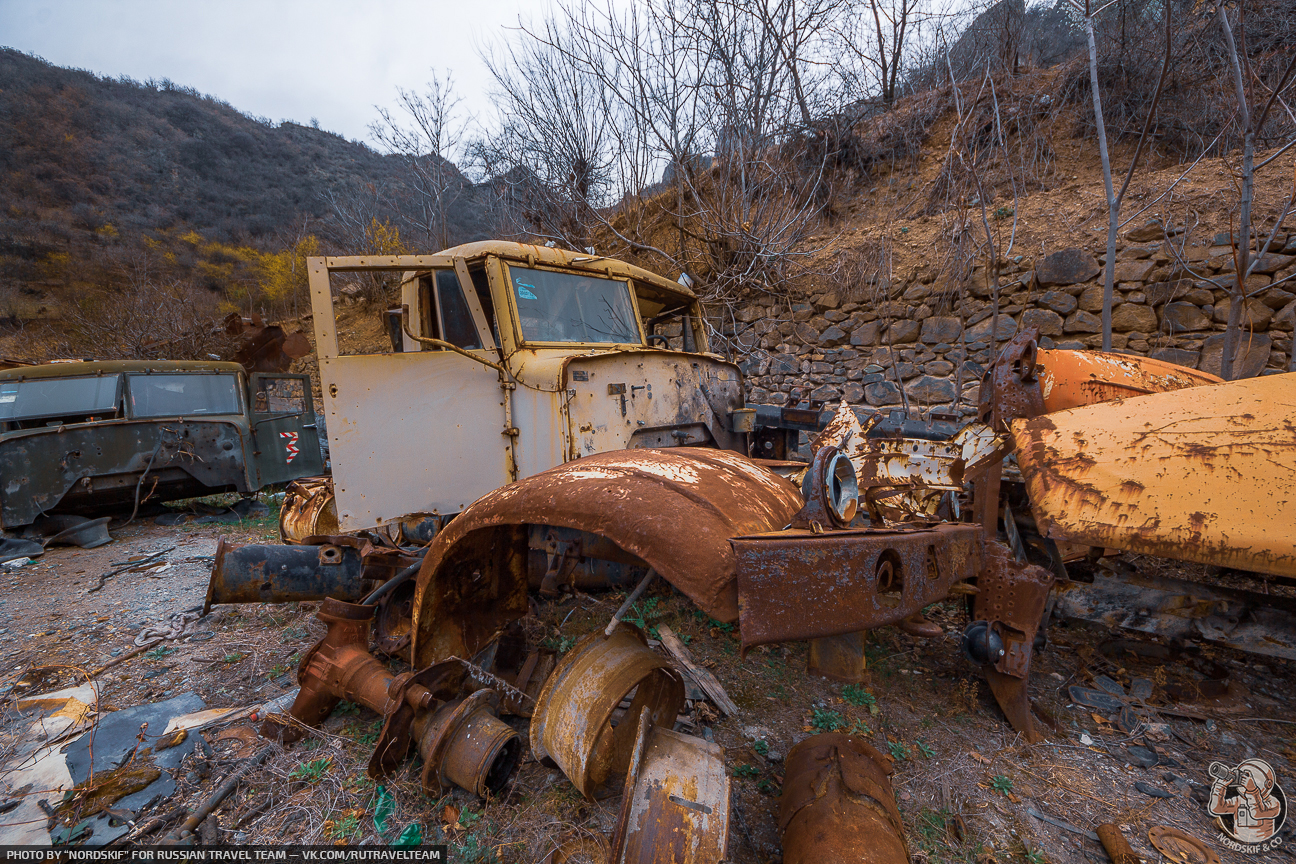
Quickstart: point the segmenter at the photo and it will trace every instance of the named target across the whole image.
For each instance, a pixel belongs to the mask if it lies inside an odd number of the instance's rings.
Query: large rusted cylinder
[[[319,600],[329,598],[352,602],[362,600],[373,584],[364,578],[364,563],[360,551],[354,547],[329,544],[306,546],[248,544],[238,545],[229,543],[223,537],[218,541],[205,609],[217,604],[250,603],[276,603]]]
[[[670,728],[684,701],[683,681],[665,659],[651,651],[641,630],[622,621],[609,638],[600,631],[585,638],[562,657],[537,698],[530,727],[530,746],[537,759],[555,762],[583,795],[590,797],[611,775],[624,773],[629,764],[636,734],[635,722],[623,722],[613,728],[612,713],[633,689],[635,695],[624,717],[637,717],[646,709],[650,723]]]
[[[497,697],[493,690],[479,690],[463,699],[445,703],[435,711],[423,711],[414,719],[419,749],[423,758],[422,787],[430,795],[440,796],[451,783],[483,797],[500,794],[519,763],[521,752],[521,739],[515,731],[492,714],[490,702]]]
[[[826,733],[810,737],[793,748],[787,756],[778,817],[783,846],[783,864],[842,864],[859,861],[868,864],[907,864],[910,860],[901,820],[889,778],[893,768],[892,761],[860,737],[837,733]]]

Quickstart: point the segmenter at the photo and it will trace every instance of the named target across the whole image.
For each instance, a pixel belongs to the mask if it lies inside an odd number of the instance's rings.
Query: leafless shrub
[[[106,290],[78,295],[63,309],[61,338],[51,346],[56,357],[84,357],[98,359],[126,359],[213,360],[230,355],[234,347],[231,338],[225,334],[219,315],[215,296],[184,282],[161,282],[149,280],[135,283],[120,291]]]

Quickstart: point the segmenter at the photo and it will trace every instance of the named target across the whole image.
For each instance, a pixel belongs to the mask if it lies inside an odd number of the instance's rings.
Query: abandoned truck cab
[[[581,457],[622,449],[708,447],[747,452],[756,411],[744,407],[741,375],[735,365],[710,352],[698,301],[690,289],[635,266],[609,258],[511,242],[486,241],[453,248],[432,256],[310,258],[309,271],[321,380],[328,420],[339,531],[368,529],[417,514],[448,518],[494,489]],[[345,274],[387,272],[400,287],[400,303],[385,311],[389,348],[378,354],[341,351],[332,297]]]
[[[248,377],[237,363],[164,361],[55,362],[0,371],[0,521],[5,530],[30,524],[43,514],[94,511],[131,505],[137,497],[157,501],[233,491],[249,494],[266,486],[318,473],[322,467],[308,376],[256,373]]]

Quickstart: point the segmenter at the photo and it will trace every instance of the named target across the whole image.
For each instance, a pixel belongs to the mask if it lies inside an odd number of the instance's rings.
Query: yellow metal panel
[[[1296,576],[1296,372],[1155,394],[1057,412],[1011,424],[1014,445],[1040,530],[1055,539],[1279,575]]]
[[[1150,358],[1099,351],[1039,350],[1039,379],[1046,413],[1112,400],[1221,382],[1218,376]]]
[[[502,434],[504,411],[496,372],[452,351],[351,356],[321,359],[339,526],[345,532],[369,528],[412,513],[456,513],[482,495],[509,482],[509,438]]]

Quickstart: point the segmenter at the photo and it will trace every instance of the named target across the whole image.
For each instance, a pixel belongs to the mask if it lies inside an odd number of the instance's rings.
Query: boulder
[[[1196,368],[1200,355],[1199,351],[1180,348],[1161,348],[1151,352],[1150,357],[1159,360],[1188,368]]]
[[[1102,310],[1104,289],[1103,285],[1094,285],[1085,288],[1078,298],[1078,308],[1087,312],[1099,312]],[[1120,301],[1115,297],[1114,291],[1113,302],[1115,303]]]
[[[1082,248],[1072,247],[1048,255],[1039,261],[1035,273],[1037,281],[1041,287],[1082,283],[1094,278],[1100,271],[1099,263],[1090,252]]]
[[[848,334],[835,324],[829,326],[820,334],[819,341],[819,345],[830,346],[836,346],[848,340]]]
[[[1243,329],[1254,330],[1265,330],[1274,316],[1274,310],[1257,298],[1252,297],[1246,300],[1240,324]],[[1231,309],[1231,298],[1225,298],[1214,305],[1213,317],[1216,322],[1227,323]]]
[[[860,383],[854,382],[848,382],[842,389],[843,398],[849,403],[856,404],[863,402],[865,394],[864,387]]]
[[[766,315],[766,309],[762,306],[754,304],[750,304],[738,310],[735,317],[741,322],[748,323],[759,320]]]
[[[904,344],[916,342],[920,331],[920,326],[917,321],[907,320],[902,320],[891,323],[886,339],[889,344]]]
[[[910,399],[927,404],[945,403],[953,400],[955,396],[955,390],[953,382],[946,378],[939,378],[928,375],[924,375],[907,384],[906,388]]]
[[[1041,336],[1058,336],[1063,334],[1064,318],[1052,309],[1028,309],[1022,313],[1021,327],[1027,328],[1033,325],[1037,327]]]
[[[865,324],[852,332],[850,338],[850,344],[854,346],[863,346],[867,347],[879,344],[880,328],[879,322],[873,321]]]
[[[962,324],[960,319],[956,317],[940,316],[933,316],[925,319],[922,324],[921,331],[921,341],[926,344],[951,343],[958,339],[962,331]]]
[[[1251,270],[1252,274],[1271,274],[1286,267],[1296,261],[1292,256],[1281,254],[1270,253],[1261,254],[1256,260]]]
[[[1164,229],[1160,220],[1153,219],[1146,222],[1143,226],[1129,230],[1124,235],[1126,240],[1135,243],[1142,243],[1162,239],[1164,235]]]
[[[1173,302],[1165,305],[1162,311],[1161,319],[1163,324],[1170,333],[1197,331],[1210,329],[1211,322],[1209,317],[1196,306],[1186,302]]]
[[[985,342],[990,340],[994,321],[993,317],[988,317],[969,329],[966,337],[969,342]],[[1017,322],[1009,316],[1001,313],[998,322],[998,331],[994,336],[999,341],[1010,339],[1017,332]]]
[[[1192,288],[1192,281],[1185,279],[1150,283],[1144,289],[1146,301],[1149,305],[1157,306],[1175,300],[1182,300]]]
[[[1112,332],[1133,332],[1144,333],[1155,331],[1157,326],[1157,317],[1153,309],[1148,306],[1134,303],[1124,303],[1114,307],[1112,314]]]
[[[1276,311],[1282,309],[1296,297],[1290,292],[1279,287],[1275,287],[1267,291],[1261,299],[1268,306]]]
[[[942,377],[947,376],[955,369],[954,364],[948,360],[938,359],[926,363],[922,370],[928,374]]]
[[[1234,379],[1255,377],[1263,370],[1269,359],[1272,341],[1266,334],[1253,334],[1243,331],[1238,334],[1236,342],[1236,351],[1234,363]],[[1220,376],[1223,345],[1226,334],[1218,333],[1205,340],[1202,347],[1199,368],[1203,371]]]
[[[789,354],[773,354],[771,360],[769,374],[776,375],[793,375],[800,373],[800,362],[796,356]]]
[[[898,388],[889,381],[880,381],[868,385],[864,388],[866,401],[870,405],[876,407],[902,404],[902,400]]]
[[[791,307],[792,316],[794,321],[807,321],[814,316],[815,312],[813,305],[806,303],[793,303]]]
[[[1150,260],[1136,260],[1132,261],[1118,262],[1115,267],[1114,274],[1114,281],[1118,283],[1129,282],[1145,282],[1156,267],[1155,262]]]
[[[1064,333],[1102,333],[1102,323],[1099,317],[1087,311],[1077,310],[1064,321]]]
[[[1038,300],[1038,304],[1062,315],[1067,315],[1077,307],[1077,299],[1070,294],[1057,290],[1050,290],[1042,295]]]

